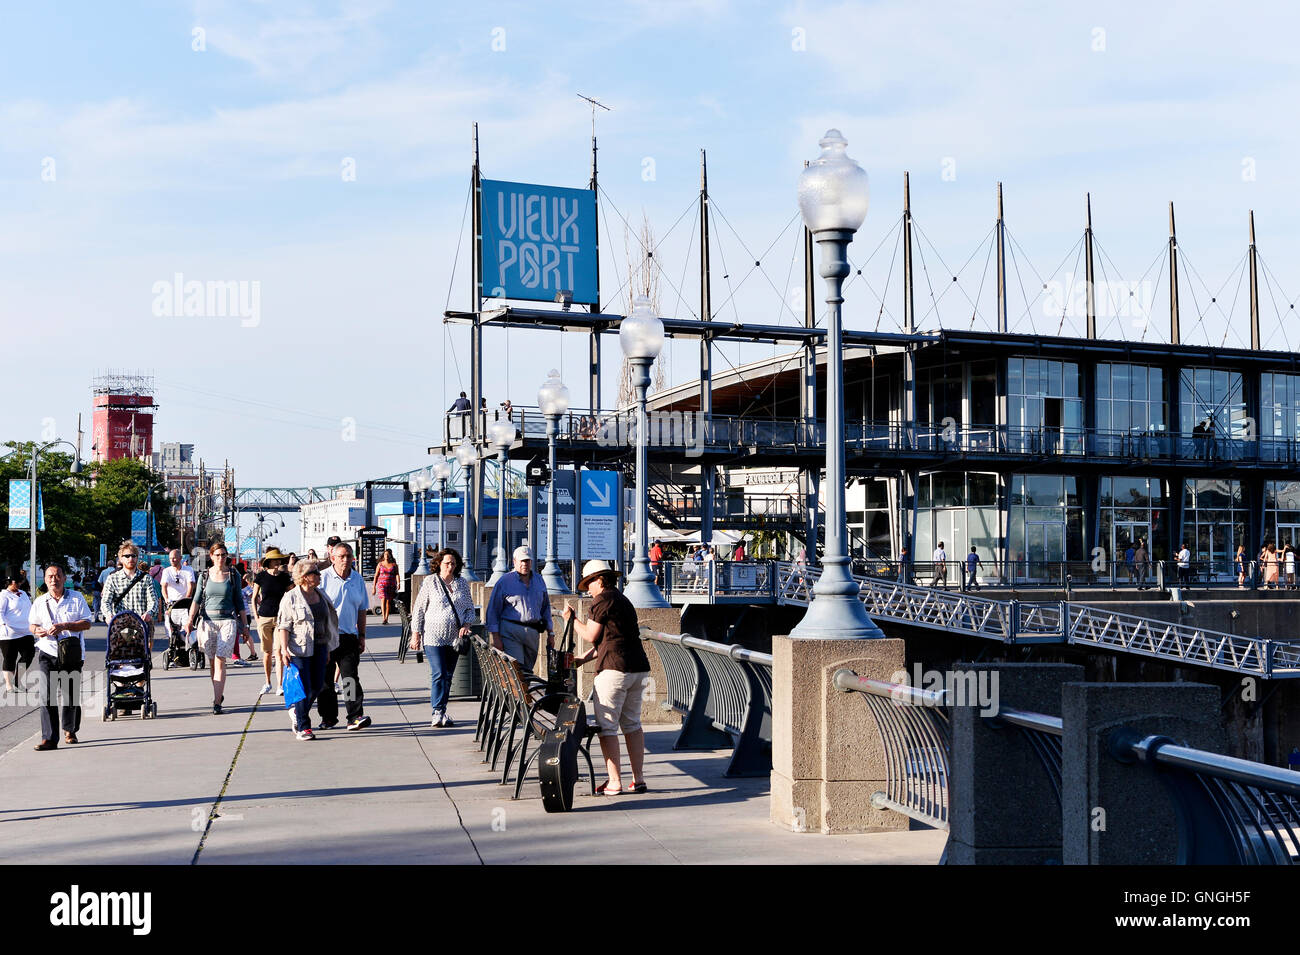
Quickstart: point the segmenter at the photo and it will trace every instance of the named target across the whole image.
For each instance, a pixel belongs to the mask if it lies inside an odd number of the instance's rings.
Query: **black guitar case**
[[[576,696],[576,669],[573,664],[574,652],[573,622],[570,618],[563,635],[560,649],[548,651],[548,692],[540,707],[552,712],[548,704],[555,705],[556,722],[554,728],[545,734],[540,744],[538,758],[540,788],[546,812],[566,812],[572,810],[574,790],[578,774],[577,760],[580,746],[588,736],[588,725],[584,703]]]

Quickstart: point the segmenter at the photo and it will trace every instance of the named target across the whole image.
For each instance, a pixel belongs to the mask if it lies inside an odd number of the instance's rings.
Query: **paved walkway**
[[[212,716],[208,673],[154,669],[154,693],[161,712],[156,722],[127,717],[103,723],[97,710],[86,709],[80,743],[47,753],[34,753],[36,713],[7,708],[0,724],[0,863],[248,864],[267,863],[935,863],[946,835],[932,830],[845,837],[788,833],[768,823],[768,780],[727,780],[723,753],[673,753],[671,729],[649,729],[646,775],[650,793],[606,799],[581,795],[572,814],[545,814],[535,781],[527,783],[517,803],[488,771],[473,740],[477,702],[451,704],[456,729],[429,729],[428,666],[395,660],[396,628],[374,627],[360,673],[373,726],[360,732],[322,731],[313,743],[295,741],[280,697],[255,697],[263,679],[260,665],[231,670],[223,716]],[[104,627],[96,625],[91,635],[89,659],[102,660]]]

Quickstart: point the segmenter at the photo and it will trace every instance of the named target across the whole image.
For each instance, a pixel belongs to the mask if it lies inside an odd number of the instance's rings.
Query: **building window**
[[[1008,539],[1010,570],[1015,579],[1030,580],[1055,579],[1061,577],[1064,562],[1083,560],[1083,511],[1076,478],[1072,476],[1038,475],[1018,475],[1011,478],[1008,513]]]
[[[1265,483],[1265,502],[1264,541],[1247,544],[1247,556],[1254,560],[1263,545],[1271,541],[1280,549],[1283,544],[1289,544],[1293,547],[1300,548],[1300,481],[1271,481]]]
[[[1099,484],[1100,546],[1106,549],[1106,560],[1117,567],[1118,575],[1123,576],[1129,547],[1135,550],[1139,541],[1146,541],[1150,560],[1164,559],[1167,555],[1166,504],[1164,488],[1160,478],[1126,477],[1102,477]]]
[[[1201,479],[1186,481],[1184,496],[1183,539],[1176,544],[1187,543],[1199,570],[1219,576],[1235,576],[1234,557],[1238,544],[1247,544],[1247,560],[1253,557],[1245,538],[1247,510],[1244,506],[1239,482],[1230,480]]]
[[[1161,432],[1166,430],[1167,422],[1163,369],[1141,365],[1101,363],[1096,368],[1097,416],[1097,431],[1102,432],[1117,432],[1123,434]]]
[[[1212,425],[1210,433],[1216,438],[1242,438],[1246,429],[1246,414],[1241,373],[1221,369],[1203,368],[1187,368],[1182,370],[1180,377],[1180,430],[1183,435],[1194,435],[1197,427],[1208,421]]]
[[[1272,373],[1266,373],[1261,376],[1261,417],[1259,435],[1264,440],[1261,446],[1261,454],[1272,460],[1286,460],[1289,443],[1300,439],[1300,376]]]
[[[948,560],[955,562],[967,553],[972,545],[976,547],[982,559],[989,563],[989,574],[999,554],[997,475],[986,473],[937,472],[919,475],[918,504],[914,561],[929,562],[939,542],[943,541]],[[950,569],[950,574],[956,575],[956,569]]]
[[[1033,358],[1013,358],[1008,360],[1007,419],[1009,446],[1011,450],[1080,453],[1083,447],[1082,432],[1083,412],[1079,386],[1079,372],[1077,363]]]

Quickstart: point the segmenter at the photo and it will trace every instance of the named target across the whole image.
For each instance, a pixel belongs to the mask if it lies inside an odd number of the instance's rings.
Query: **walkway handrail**
[[[1024,729],[1032,730],[1061,738],[1063,734],[1063,722],[1061,718],[1035,713],[1006,708],[999,708],[995,718],[1005,723]]]
[[[946,691],[926,690],[906,684],[896,684],[873,680],[859,676],[847,668],[841,668],[835,672],[833,679],[835,687],[844,692],[857,692],[890,699],[901,704],[946,707]]]
[[[1184,770],[1239,784],[1283,792],[1300,798],[1300,772],[1175,744],[1169,737],[1157,735],[1125,739],[1122,735],[1114,750],[1119,754],[1133,757],[1144,763]]]
[[[722,644],[689,635],[661,633],[642,626],[641,637],[655,649],[669,683],[668,706],[683,714],[682,729],[673,749],[710,749],[728,745],[734,747],[726,776],[761,776],[771,772],[772,712],[772,655],[748,649],[738,644]]]

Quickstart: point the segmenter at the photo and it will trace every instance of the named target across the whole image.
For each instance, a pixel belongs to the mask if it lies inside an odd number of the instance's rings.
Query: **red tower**
[[[107,461],[125,457],[151,460],[155,403],[152,395],[155,389],[153,377],[139,374],[122,374],[110,373],[95,378],[92,384],[93,400],[93,442],[92,453],[94,461]]]

